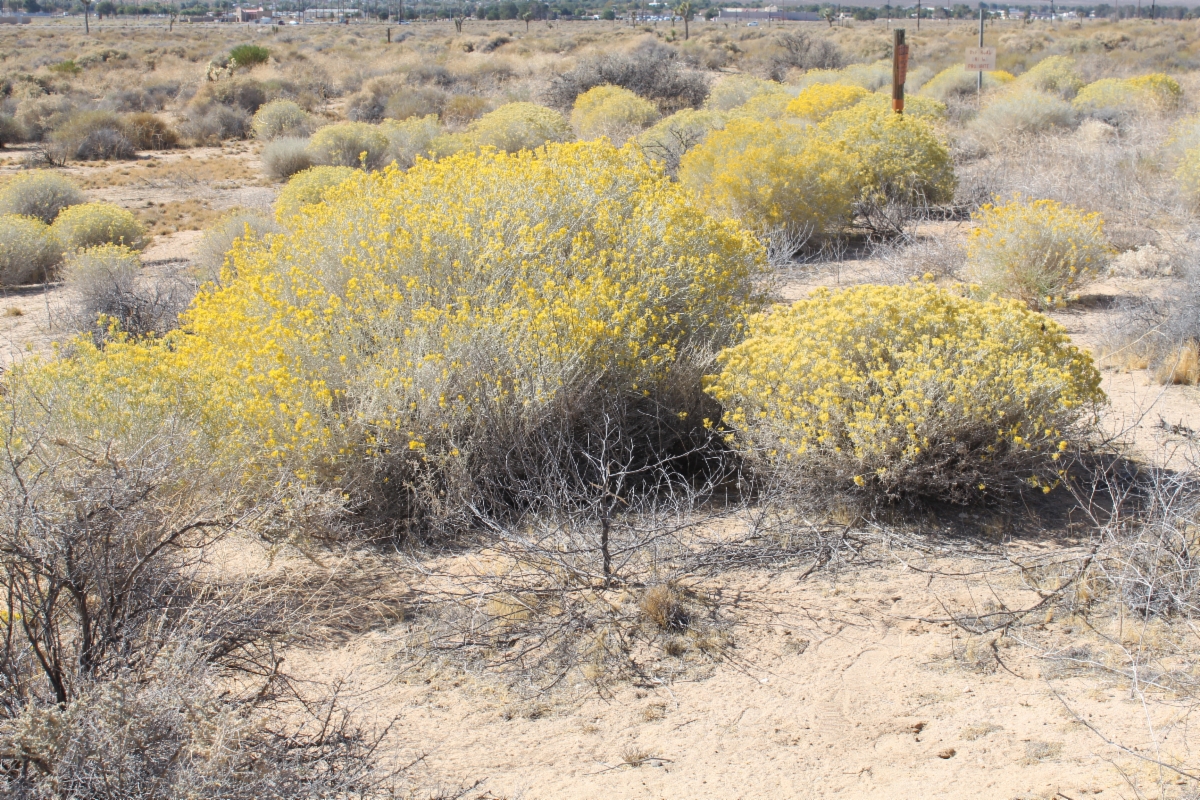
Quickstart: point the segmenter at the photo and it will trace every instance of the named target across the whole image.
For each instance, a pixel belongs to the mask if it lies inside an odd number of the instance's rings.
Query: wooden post
[[[391,27],[387,27],[387,43],[389,43],[390,44],[392,40],[391,35]]]
[[[904,86],[906,75],[909,50],[905,42],[905,31],[902,27],[894,30],[893,57],[892,106],[895,113],[902,114],[904,107]]]

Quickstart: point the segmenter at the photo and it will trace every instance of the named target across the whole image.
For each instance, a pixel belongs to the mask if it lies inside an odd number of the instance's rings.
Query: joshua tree
[[[688,25],[691,14],[691,9],[690,2],[685,1],[678,6],[675,10],[678,15],[682,18],[685,30],[685,41],[687,41],[689,37],[689,25]]]

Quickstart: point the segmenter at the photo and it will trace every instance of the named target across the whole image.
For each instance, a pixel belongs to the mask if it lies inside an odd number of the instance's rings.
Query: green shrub
[[[350,167],[326,166],[318,166],[300,172],[293,176],[280,192],[276,200],[275,209],[276,217],[281,223],[296,215],[304,206],[322,202],[328,192],[355,175],[356,170]]]
[[[313,159],[308,150],[309,140],[303,138],[281,137],[268,142],[263,149],[261,157],[265,170],[269,176],[277,180],[287,180],[292,176],[313,166]]]
[[[48,170],[33,170],[13,175],[0,189],[0,214],[36,217],[48,225],[64,208],[85,202],[85,197],[81,189],[69,178]]]
[[[15,286],[45,280],[62,259],[62,247],[44,222],[34,217],[6,214],[0,216],[0,285]]]
[[[145,229],[131,212],[109,203],[91,202],[68,207],[57,216],[50,229],[68,251],[106,244],[117,244],[140,250],[149,243]]]
[[[253,117],[251,126],[257,139],[267,140],[283,137],[306,137],[309,132],[309,115],[295,102],[288,100],[275,100],[261,106]]]
[[[1098,213],[1086,213],[1079,209],[1050,200],[1028,201],[1016,194],[1008,203],[983,205],[972,217],[979,223],[969,236],[967,278],[979,287],[984,296],[995,294],[1018,299],[1035,308],[1052,307],[1059,304],[1106,266],[1111,254],[1103,233],[1103,220]]]
[[[327,126],[316,131],[309,141],[308,150],[314,162],[326,166],[359,167],[375,169],[383,165],[388,147],[388,139],[378,126],[359,122],[346,122]]]
[[[237,68],[243,69],[266,63],[270,57],[270,51],[265,47],[247,44],[234,46],[229,52],[229,62]]]
[[[746,340],[719,354],[720,373],[709,378],[707,391],[725,407],[724,424],[761,479],[819,498],[831,490],[858,493],[876,501],[920,497],[963,503],[1029,486],[1047,492],[1061,480],[1061,454],[1068,449],[1082,417],[1103,398],[1099,375],[1088,356],[1078,351],[1062,326],[1014,301],[968,299],[927,284],[903,286],[861,286],[836,292],[820,288],[808,299],[751,319]]]
[[[603,85],[591,89],[579,95],[576,99],[571,117],[571,122],[579,138],[585,140],[606,136],[619,146],[632,135],[644,129],[658,119],[659,115],[655,105],[626,89],[610,85]]]

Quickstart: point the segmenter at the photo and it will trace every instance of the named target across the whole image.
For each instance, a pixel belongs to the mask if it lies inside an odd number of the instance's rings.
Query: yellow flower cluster
[[[149,242],[145,228],[131,212],[116,205],[100,202],[92,202],[69,206],[59,213],[51,226],[51,231],[64,248],[71,250],[105,244],[121,244],[136,249],[143,249]]]
[[[527,102],[516,102],[503,105],[470,123],[466,131],[456,134],[445,134],[434,140],[430,148],[436,156],[440,157],[466,150],[476,150],[489,147],[509,153],[535,149],[545,144],[569,141],[573,136],[563,115],[553,109]]]
[[[864,87],[836,84],[813,84],[799,93],[787,106],[787,113],[793,116],[818,122],[824,119],[832,113],[857,104],[870,94]]]
[[[276,200],[276,216],[281,222],[295,215],[305,206],[321,202],[328,192],[355,175],[356,169],[345,166],[318,166],[301,171],[292,177],[280,192]]]
[[[888,496],[918,495],[961,501],[1012,488],[1015,480],[1049,489],[1057,479],[1060,453],[1070,445],[1065,435],[1090,405],[1104,400],[1091,358],[1071,345],[1063,327],[1011,300],[976,301],[921,282],[907,286],[862,286],[841,291],[819,290],[807,300],[751,318],[747,340],[719,354],[720,373],[708,378],[707,391],[727,408],[723,419],[733,438],[765,472],[787,480],[817,479]]]
[[[1067,56],[1049,56],[1021,75],[1016,82],[1020,87],[1058,95],[1067,99],[1073,98],[1085,84],[1084,80],[1077,74],[1075,60]]]
[[[590,412],[596,392],[656,396],[680,359],[713,352],[737,338],[764,266],[764,251],[750,235],[731,224],[716,222],[690,205],[682,191],[633,151],[598,142],[549,146],[539,153],[462,153],[439,162],[419,161],[410,171],[361,172],[285,220],[286,232],[235,244],[223,285],[200,293],[177,331],[158,341],[117,340],[100,351],[81,340],[72,354],[40,369],[63,382],[77,407],[94,391],[87,416],[110,415],[106,426],[135,424],[139,409],[183,409],[207,451],[245,477],[343,485],[383,458],[392,476],[425,474],[451,501],[452,477],[508,468],[488,461],[481,443],[516,441],[547,421]]]
[[[580,139],[591,139],[606,135],[614,139],[627,138],[630,133],[635,133],[653,124],[660,117],[656,106],[628,89],[611,85],[601,85],[581,94],[576,98],[571,116],[571,123]]]
[[[951,197],[956,183],[948,149],[928,122],[911,115],[899,115],[851,87],[818,84],[805,91],[789,108],[808,109],[830,108],[853,101],[849,106],[829,113],[819,125],[804,125],[794,118],[753,118],[734,112],[723,130],[715,131],[680,159],[679,179],[714,213],[741,220],[748,227],[761,230],[781,225],[808,227],[816,234],[831,233],[849,220],[856,202],[883,197],[911,201],[941,202]]]
[[[995,294],[1020,299],[1036,309],[1057,306],[1106,265],[1111,253],[1104,236],[1102,216],[1097,213],[1087,213],[1074,207],[1046,199],[1033,201],[1015,195],[1008,203],[983,205],[972,217],[979,223],[969,236],[967,278],[978,286],[984,296]]]
[[[1114,118],[1124,115],[1140,113],[1163,113],[1177,108],[1182,100],[1182,87],[1172,78],[1162,73],[1157,73],[1126,79],[1109,78],[1097,81],[1082,88],[1072,102],[1078,112],[1102,118]]]

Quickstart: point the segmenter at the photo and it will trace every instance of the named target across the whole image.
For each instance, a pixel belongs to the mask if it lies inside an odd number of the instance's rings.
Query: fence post
[[[894,30],[893,57],[892,106],[895,113],[902,114],[904,107],[904,86],[906,75],[909,50],[905,42],[905,29],[899,28]]]

